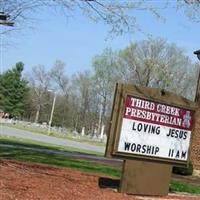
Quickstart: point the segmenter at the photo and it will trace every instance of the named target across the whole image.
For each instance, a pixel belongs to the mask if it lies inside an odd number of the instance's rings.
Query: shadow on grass
[[[28,143],[25,141],[17,141],[12,139],[0,138],[0,144],[9,145],[11,145],[17,148],[17,147],[32,148],[42,150],[58,151],[63,152],[70,153],[74,153],[82,155],[89,155],[101,157],[100,155],[94,153],[86,152],[79,152],[79,149],[74,148],[71,150],[66,149],[68,150],[65,149],[69,147],[66,147],[66,148],[55,146],[56,147],[43,144],[38,144],[38,142],[33,143],[35,142]]]
[[[74,168],[85,172],[91,172],[103,174],[116,177],[119,177],[121,173],[119,169],[100,164],[94,162],[90,162],[85,160],[78,159],[74,159],[70,158],[65,155],[62,155],[51,153],[34,151],[34,149],[25,149],[15,146],[11,148],[2,146],[0,149],[0,158],[2,158],[21,161],[26,161],[35,163],[39,163],[57,166],[64,167]],[[40,146],[41,145],[34,145],[30,144],[32,145],[24,145],[22,146],[26,147],[41,149],[48,149]],[[19,147],[19,143],[8,143],[13,145],[17,144]],[[48,148],[49,149],[53,150],[51,149],[53,148]]]

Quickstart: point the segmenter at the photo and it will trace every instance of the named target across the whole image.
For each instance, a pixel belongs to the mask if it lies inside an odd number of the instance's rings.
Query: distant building
[[[0,110],[0,118],[9,118],[9,114],[5,112],[1,109]]]

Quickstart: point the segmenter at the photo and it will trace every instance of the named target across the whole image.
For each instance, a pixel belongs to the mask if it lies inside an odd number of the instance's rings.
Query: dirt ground
[[[118,193],[116,189],[110,188],[99,188],[99,180],[100,176],[95,174],[85,173],[72,169],[61,168],[51,167],[44,165],[36,165],[13,161],[0,160],[0,200],[134,200],[167,199],[186,199],[184,200],[200,199],[200,196],[194,196],[186,194],[174,193],[170,194],[166,197],[147,197],[131,195],[122,194]]]

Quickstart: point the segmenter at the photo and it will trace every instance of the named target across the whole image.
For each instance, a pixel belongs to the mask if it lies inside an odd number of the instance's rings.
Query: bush
[[[191,162],[190,162],[188,166],[186,167],[182,167],[174,166],[172,170],[172,173],[180,175],[192,175],[193,171],[193,166]]]

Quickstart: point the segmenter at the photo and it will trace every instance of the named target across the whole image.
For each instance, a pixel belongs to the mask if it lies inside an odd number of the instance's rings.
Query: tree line
[[[33,67],[30,73],[22,76],[24,65],[21,61],[12,69],[7,71],[0,75],[0,109],[9,113],[12,117],[38,123],[49,122],[53,101],[56,94],[56,99],[52,125],[70,128],[79,132],[83,126],[87,132],[99,131],[101,126],[106,124],[109,119],[111,110],[114,90],[117,82],[133,84],[140,86],[144,86],[165,89],[193,100],[195,95],[198,70],[197,64],[193,63],[189,57],[184,54],[184,50],[173,44],[168,43],[162,39],[151,39],[129,44],[125,49],[114,51],[110,48],[104,49],[100,55],[96,55],[92,60],[92,70],[78,72],[70,77],[67,73],[67,67],[63,61],[56,61],[53,66],[49,69],[42,65],[38,65]]]

